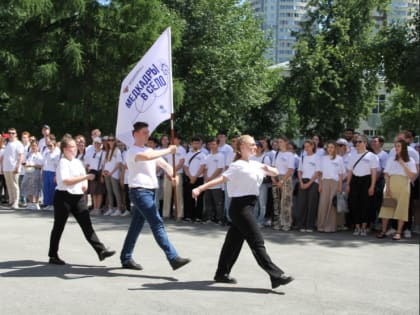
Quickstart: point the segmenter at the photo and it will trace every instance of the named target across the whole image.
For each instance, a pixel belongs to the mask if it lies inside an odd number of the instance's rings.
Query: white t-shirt
[[[383,150],[381,150],[377,155],[379,161],[378,166],[378,171],[383,172],[384,168],[385,169],[388,158],[388,153]]]
[[[69,160],[65,158],[61,158],[59,162],[58,167],[56,171],[56,175],[57,183],[56,190],[69,192],[71,194],[80,195],[84,193],[82,188],[87,186],[87,180],[85,180],[73,185],[65,185],[63,182],[64,180],[86,175],[85,169],[81,161],[75,158]]]
[[[59,149],[55,148],[53,152],[50,152],[48,149],[44,150],[43,157],[44,161],[43,166],[43,171],[45,171],[56,172],[59,162],[61,153]]]
[[[206,158],[205,164],[206,166],[207,172],[207,176],[210,177],[215,173],[217,169],[221,169],[223,170],[225,166],[225,160],[224,156],[220,153],[215,153],[217,154],[209,154]],[[223,185],[218,185],[211,188],[209,189],[222,189]]]
[[[404,170],[404,169],[400,164],[400,163],[393,158],[394,159],[388,159],[384,172],[388,174],[389,176],[393,175],[397,175],[408,176]],[[414,173],[417,173],[417,171],[414,159],[410,157],[409,161],[405,163],[409,170]]]
[[[109,161],[106,158],[106,154],[104,151],[104,153],[103,159],[105,159],[104,164],[104,170],[108,171],[109,172],[113,171],[115,167],[118,163],[122,163],[121,151],[117,148],[116,147],[111,158]],[[119,179],[120,170],[119,168],[112,174],[112,178],[117,179]]]
[[[125,168],[127,165],[126,161],[127,151],[123,151],[122,153],[121,151],[122,164],[122,168]],[[128,184],[128,169],[124,169],[124,184]]]
[[[140,187],[148,189],[158,189],[158,182],[156,174],[156,170],[159,163],[160,158],[146,161],[135,161],[135,158],[138,153],[147,152],[153,149],[146,147],[141,147],[134,145],[127,151],[126,160],[128,171],[128,184],[130,188],[138,188]]]
[[[3,172],[13,172],[15,169],[20,155],[23,155],[24,151],[24,148],[22,144],[19,140],[12,141],[14,142],[9,141],[6,145],[4,150],[3,159]],[[21,166],[18,171],[20,172]]]
[[[25,169],[29,172],[33,171],[35,170],[34,165],[42,166],[44,160],[42,154],[39,152],[34,152],[36,153],[30,152],[25,158]]]
[[[322,178],[325,179],[331,179],[337,181],[339,181],[339,176],[345,174],[345,168],[344,163],[342,157],[337,155],[333,160],[329,155],[325,155],[321,157],[321,168]]]
[[[319,172],[321,169],[320,157],[315,154],[309,155],[311,156],[305,155],[300,161],[298,170],[302,172],[302,178],[305,178],[310,179],[316,173],[314,172]]]
[[[231,164],[227,170],[222,175],[228,179],[227,184],[227,190],[229,197],[238,197],[252,195],[259,196],[259,188],[265,176],[265,173],[262,169],[263,164],[259,162],[251,160],[247,161],[240,159]]]
[[[419,153],[413,148],[409,146],[407,147],[409,156],[414,160],[416,165],[419,165]],[[392,159],[395,160],[396,155],[396,151],[395,148],[392,148],[390,152],[389,151],[388,159]]]
[[[46,145],[46,141],[45,137],[44,137],[40,139],[38,143],[39,152],[41,152],[41,154],[45,154],[44,153],[47,149]]]
[[[183,146],[179,145],[176,150],[175,157],[175,167],[177,166],[182,159],[184,159],[184,163],[185,163],[186,151]],[[163,157],[172,167],[173,165],[173,161],[172,154],[168,154]],[[183,172],[183,167],[181,167],[178,171],[177,169],[177,174],[182,174]]]
[[[234,158],[234,151],[232,147],[228,144],[224,144],[223,146],[219,146],[218,148],[218,152],[222,154],[223,153],[225,166],[229,166],[232,162]]]
[[[188,167],[188,169],[191,175],[194,176],[196,175],[202,165],[205,165],[206,160],[206,156],[200,149],[199,153],[190,151],[191,152],[188,152],[185,158],[185,167]],[[204,174],[202,174],[198,177],[202,178]],[[190,159],[194,156],[192,160]]]
[[[363,151],[363,153],[351,154],[348,166],[349,170],[352,170],[353,175],[360,177],[370,175],[371,173],[371,169],[377,169],[378,167],[379,161],[378,157],[374,154],[370,152],[367,153],[354,168],[354,165],[360,158],[364,153]]]
[[[271,166],[271,161],[270,157],[268,153],[263,153],[262,155],[258,157],[259,156],[254,155],[250,157],[250,160],[256,161],[266,165]]]
[[[275,159],[273,162],[273,166],[277,168],[279,175],[285,175],[288,171],[290,169],[295,169],[295,158],[292,152],[288,151],[278,151],[278,153],[276,153],[277,157],[275,155]]]
[[[90,170],[99,170],[103,169],[106,154],[105,151],[101,150],[97,152],[93,151],[86,152],[84,163],[88,168]]]

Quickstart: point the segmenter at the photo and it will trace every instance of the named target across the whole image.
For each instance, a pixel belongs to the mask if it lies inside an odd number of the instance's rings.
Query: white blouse
[[[389,176],[396,175],[408,176],[404,169],[401,165],[400,162],[395,160],[395,158],[390,158],[392,159],[388,159],[384,172],[385,173],[389,175]],[[411,156],[409,162],[405,162],[406,165],[410,171],[416,174],[417,172],[415,161]]]
[[[56,171],[56,175],[57,183],[56,190],[69,192],[71,194],[80,195],[84,194],[83,187],[87,187],[87,179],[73,185],[65,185],[63,181],[67,179],[71,179],[72,178],[86,175],[86,171],[84,166],[81,161],[75,158],[69,160],[65,158],[61,158],[58,167]]]
[[[224,177],[228,179],[227,184],[227,190],[229,197],[238,197],[251,195],[258,196],[259,194],[259,188],[265,176],[265,173],[262,168],[263,164],[259,162],[251,160],[247,161],[240,159],[231,164],[227,170],[223,174]]]

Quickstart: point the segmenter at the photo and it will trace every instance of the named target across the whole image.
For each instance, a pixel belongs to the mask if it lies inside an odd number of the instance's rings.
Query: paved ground
[[[60,256],[69,264],[65,266],[46,265],[49,235],[52,224],[52,212],[13,210],[2,209],[0,213],[0,314],[201,314],[419,314],[419,238],[399,242],[375,239],[373,235],[366,238],[355,238],[348,232],[330,234],[264,231],[268,251],[273,260],[282,268],[297,279],[290,284],[272,291],[268,277],[256,264],[249,249],[245,246],[231,274],[239,280],[237,285],[216,284],[211,281],[226,229],[219,226],[168,222],[167,227],[170,238],[181,255],[192,258],[192,263],[177,271],[172,271],[147,226],[138,243],[135,254],[136,260],[143,265],[144,271],[121,270],[117,255],[99,263],[94,252],[86,242],[73,218],[69,220],[62,238]],[[94,225],[101,240],[113,249],[120,250],[129,221],[129,217],[94,217]]]

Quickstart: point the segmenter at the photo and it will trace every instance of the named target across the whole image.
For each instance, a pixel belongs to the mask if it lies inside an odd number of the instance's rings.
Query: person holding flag
[[[135,244],[146,220],[149,224],[155,239],[164,252],[173,270],[180,268],[190,262],[190,259],[180,257],[174,247],[169,240],[165,230],[163,221],[158,211],[155,201],[155,194],[158,187],[158,181],[156,173],[157,166],[163,169],[172,179],[174,186],[178,178],[173,176],[173,168],[161,157],[167,154],[174,154],[176,151],[176,145],[171,145],[166,149],[156,151],[146,147],[149,136],[148,124],[144,122],[136,122],[133,126],[132,134],[134,138],[134,143],[127,152],[126,160],[128,171],[128,177],[129,193],[130,199],[133,204],[131,221],[120,257],[123,268],[141,270],[143,268],[132,257]]]

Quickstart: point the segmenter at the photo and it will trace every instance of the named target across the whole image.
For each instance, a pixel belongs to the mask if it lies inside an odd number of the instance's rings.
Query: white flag
[[[170,119],[173,108],[172,74],[171,53],[171,33],[170,28],[167,28],[122,82],[119,100],[116,137],[130,147],[134,141],[132,136],[133,124],[139,121],[148,123],[150,134],[163,121]]]

